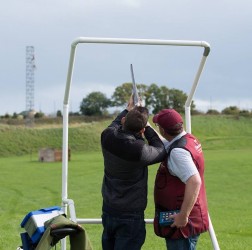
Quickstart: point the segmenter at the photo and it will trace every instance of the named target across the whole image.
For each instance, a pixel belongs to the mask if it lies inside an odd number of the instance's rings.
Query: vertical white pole
[[[191,91],[188,96],[187,100],[185,104],[185,111],[186,127],[186,131],[189,133],[191,133],[191,112],[190,108],[192,100],[193,97],[196,90],[197,84],[198,86],[199,79],[204,67],[206,60],[206,56],[203,55],[202,59],[200,64],[192,86]],[[214,250],[218,250],[220,249],[218,243],[214,230],[211,220],[210,216],[208,213],[209,221],[209,233],[213,247]]]
[[[64,104],[63,107],[63,136],[62,155],[62,200],[63,200],[67,199],[68,195],[68,104]],[[66,238],[63,238],[61,241],[61,250],[66,250]],[[62,205],[63,211],[66,215],[67,213],[67,204],[62,202]]]
[[[188,106],[185,106],[185,113],[186,127],[186,131],[189,133],[191,133],[191,111],[190,106],[186,107]]]
[[[208,213],[209,221],[209,233],[212,243],[213,249],[216,250],[220,250],[220,248],[215,234],[213,226],[211,220],[210,216]]]
[[[191,115],[190,108],[192,100],[193,97],[197,87],[201,73],[202,73],[206,60],[207,57],[205,56],[203,56],[200,63],[198,70],[193,83],[192,87],[185,104],[185,111],[186,127],[186,131],[189,133],[191,133]]]
[[[68,196],[68,117],[68,104],[64,104],[63,107],[63,141],[62,150],[63,148],[62,157],[62,200],[66,200]],[[67,206],[64,202],[63,204],[64,209],[64,213],[67,213]]]
[[[62,201],[68,199],[68,128],[69,120],[68,122],[69,114],[69,99],[71,83],[73,70],[74,61],[75,53],[76,46],[72,45],[70,55],[69,65],[67,79],[65,92],[63,110],[63,135],[62,156]],[[61,250],[66,250],[66,238],[65,238],[61,240]],[[64,213],[67,214],[67,203],[62,202],[62,205]]]

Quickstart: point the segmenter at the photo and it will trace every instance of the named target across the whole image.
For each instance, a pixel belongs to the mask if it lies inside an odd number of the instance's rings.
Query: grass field
[[[234,249],[251,249],[252,243],[252,209],[252,198],[250,193],[252,182],[250,177],[252,172],[251,167],[252,155],[250,150],[213,150],[205,152],[206,162],[206,182],[210,215],[221,249],[231,250]],[[0,215],[1,226],[0,235],[0,249],[10,250],[15,249],[20,243],[20,239],[19,235],[22,230],[20,226],[21,221],[28,212],[49,206],[60,205],[61,201],[61,163],[41,163],[37,161],[37,155],[8,158],[0,158],[1,174],[0,179],[1,187],[0,196],[1,200]],[[77,217],[82,218],[100,218],[101,210],[101,197],[100,192],[103,170],[102,157],[100,152],[83,154],[74,154],[72,160],[69,164],[69,197],[75,201]],[[147,225],[147,238],[145,243],[143,249],[147,250],[152,249],[165,249],[163,240],[155,236],[152,229],[152,225]],[[101,229],[101,225],[84,225],[95,249],[101,249],[100,243]],[[157,165],[150,167],[149,190],[149,200],[148,207],[146,211],[146,218],[152,218],[154,209],[152,191]],[[212,248],[211,242],[208,233],[204,233],[201,237],[198,245],[198,249],[206,250]]]
[[[201,140],[205,154],[206,166],[205,175],[210,215],[221,250],[240,250],[252,249],[252,197],[250,193],[252,184],[252,170],[251,166],[252,158],[252,140],[251,119],[234,119],[219,117],[192,117],[193,133]],[[20,223],[28,212],[42,208],[61,204],[61,170],[62,166],[60,162],[50,163],[44,163],[38,162],[38,149],[45,146],[61,147],[62,139],[62,129],[58,126],[28,129],[22,127],[0,126],[0,183],[1,187],[0,192],[1,205],[0,210],[0,250],[10,250],[15,249],[21,244],[20,235],[23,231],[20,227]],[[100,131],[107,125],[109,121],[104,121],[100,123],[84,123],[77,126],[72,126],[69,130],[69,144],[72,150],[69,165],[68,197],[74,200],[78,218],[101,218],[101,185],[103,173],[103,162],[99,142]],[[147,225],[147,238],[142,250],[156,250],[165,249],[164,240],[155,236],[151,225]],[[153,184],[158,165],[149,167],[149,193],[148,206],[146,210],[146,218],[153,218],[154,209],[153,198]],[[102,225],[83,225],[87,231],[95,250],[101,250],[100,241],[102,229]],[[212,247],[209,235],[205,233],[200,238],[198,245],[199,250],[210,250]]]

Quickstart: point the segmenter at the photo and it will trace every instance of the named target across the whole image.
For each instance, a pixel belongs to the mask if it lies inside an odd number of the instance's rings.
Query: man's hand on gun
[[[135,107],[136,106],[142,106],[142,101],[140,97],[138,101],[135,105],[134,102],[133,94],[132,93],[128,102],[126,110],[127,109],[129,111]]]
[[[133,109],[135,107],[133,99],[133,95],[132,93],[128,102],[127,108],[125,108],[129,111]]]

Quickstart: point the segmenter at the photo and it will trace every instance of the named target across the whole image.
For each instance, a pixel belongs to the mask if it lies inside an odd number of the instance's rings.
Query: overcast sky
[[[0,88],[0,115],[7,113],[20,112],[26,109],[26,66],[25,62],[26,52],[26,46],[35,46],[35,58],[34,109],[48,114],[62,109],[71,44],[78,37],[137,38],[142,39],[187,40],[205,41],[210,44],[211,50],[194,97],[197,109],[205,111],[210,108],[221,110],[228,106],[237,106],[242,109],[252,110],[252,72],[251,68],[252,54],[251,50],[252,38],[251,12],[252,8],[251,0],[232,1],[228,0],[215,0],[211,1],[193,0],[174,1],[164,0],[32,0],[10,0],[1,2],[0,15]],[[77,48],[73,79],[70,96],[70,111],[78,111],[82,98],[94,91],[100,91],[110,97],[118,85],[131,81],[130,64],[133,63],[136,82],[148,85],[152,83],[182,90],[188,94],[199,65],[203,52],[203,48],[185,47],[87,44],[80,44]]]

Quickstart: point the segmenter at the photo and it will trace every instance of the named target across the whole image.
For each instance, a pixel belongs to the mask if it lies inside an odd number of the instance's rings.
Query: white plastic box
[[[21,223],[21,227],[25,229],[31,239],[32,243],[38,243],[43,234],[45,230],[44,224],[46,221],[51,219],[61,214],[63,214],[63,212],[59,206],[54,206],[52,207],[44,208],[34,211],[28,213],[25,217]]]

